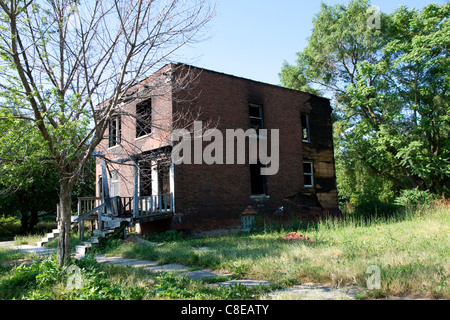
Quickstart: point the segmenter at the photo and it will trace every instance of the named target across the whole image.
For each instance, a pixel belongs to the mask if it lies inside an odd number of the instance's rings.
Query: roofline
[[[172,62],[174,63],[169,63],[160,68],[159,70],[155,72],[155,73],[170,65],[179,66],[184,66],[202,71],[205,71],[226,76],[247,81],[249,81],[263,85],[281,89],[286,90],[307,94],[313,96],[317,98],[324,99],[330,101],[332,100],[330,99],[325,97],[319,96],[315,94],[295,89],[284,87],[280,85],[276,85],[272,84],[243,77],[216,71],[209,69],[199,67],[180,62]]]

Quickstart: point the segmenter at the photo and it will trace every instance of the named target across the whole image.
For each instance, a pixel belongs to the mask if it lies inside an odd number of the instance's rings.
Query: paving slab
[[[119,257],[107,257],[103,255],[96,255],[95,258],[97,262],[106,264],[123,265],[131,266],[136,268],[141,267],[157,266],[158,262],[154,261],[142,260],[134,259],[130,259]]]
[[[121,264],[130,263],[138,260],[134,259],[130,259],[119,257],[98,257],[96,256],[95,258],[97,262],[101,263],[110,264]]]
[[[167,265],[163,265],[150,267],[143,268],[146,270],[153,272],[185,272],[189,271],[189,268],[185,266],[178,264],[165,264]]]
[[[1,241],[0,244],[0,248],[10,248],[15,246],[15,241]]]
[[[212,285],[221,286],[226,286],[230,287],[239,284],[249,287],[252,287],[260,285],[270,285],[270,282],[261,280],[255,280],[246,279],[242,280],[233,280],[217,283],[212,284]]]
[[[299,285],[286,289],[276,291],[269,293],[269,298],[275,300],[348,300],[354,299],[359,292],[359,291],[354,288],[330,286],[319,285],[313,284],[302,284],[304,285]]]
[[[133,267],[137,268],[144,267],[158,266],[160,264],[156,261],[138,260],[134,261],[124,262],[122,264]]]
[[[189,279],[198,280],[214,277],[227,276],[233,275],[230,273],[225,273],[208,270],[198,270],[196,271],[192,271],[179,274],[179,276],[183,276],[181,277],[187,276]]]
[[[55,249],[51,248],[40,247],[28,245],[20,245],[18,246],[13,246],[9,247],[10,249],[15,250],[19,250],[40,255],[52,255],[55,251]]]

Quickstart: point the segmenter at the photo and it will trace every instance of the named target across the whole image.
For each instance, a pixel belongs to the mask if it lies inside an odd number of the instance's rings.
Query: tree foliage
[[[280,75],[283,85],[298,89],[313,88],[331,96],[335,103],[335,140],[339,187],[348,201],[354,195],[358,195],[375,183],[373,194],[385,189],[384,198],[392,197],[401,190],[417,188],[439,194],[450,192],[450,89],[450,19],[450,3],[439,5],[431,4],[418,11],[402,6],[391,14],[375,13],[366,0],[355,0],[346,5],[329,6],[324,4],[314,21],[314,27],[307,47],[298,54],[297,65],[293,66],[286,63]],[[375,14],[381,23],[379,28],[373,28],[369,23]],[[387,190],[395,191],[392,196]],[[352,182],[350,176],[358,180]]]

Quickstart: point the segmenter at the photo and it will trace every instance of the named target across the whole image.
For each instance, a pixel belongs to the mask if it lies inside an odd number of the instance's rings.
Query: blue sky
[[[312,27],[312,19],[320,10],[320,1],[310,0],[218,0],[215,16],[208,27],[209,38],[199,43],[181,49],[174,60],[212,70],[276,85],[280,84],[278,75],[284,61],[295,64],[296,58],[296,52],[300,52],[307,44],[307,39],[310,35]],[[381,11],[387,13],[392,12],[401,5],[419,9],[428,4],[433,3],[443,4],[447,0],[372,0],[371,4],[379,7]],[[340,3],[347,4],[349,0],[324,0],[327,4],[332,5]]]

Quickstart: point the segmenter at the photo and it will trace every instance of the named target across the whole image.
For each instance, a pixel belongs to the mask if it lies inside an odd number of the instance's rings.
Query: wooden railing
[[[91,224],[93,219],[88,219],[95,214],[97,214],[97,216],[99,229],[102,229],[102,215],[104,215],[106,210],[106,205],[107,204],[103,203],[102,204],[89,211],[77,216],[72,222],[78,223],[78,225],[79,237],[82,242],[84,240],[85,224],[86,219],[87,220],[91,220]]]
[[[161,194],[152,196],[140,197],[139,200],[139,208],[138,212],[134,214],[135,218],[143,218],[148,217],[153,215],[157,215],[169,213],[173,213],[173,194],[169,193],[170,194]]]
[[[111,212],[115,217],[132,216],[137,220],[149,220],[164,217],[173,212],[174,202],[173,193],[142,197],[139,196],[137,212],[134,209],[134,197],[115,197],[111,198]],[[81,240],[83,240],[84,234],[84,222],[87,220],[98,220],[98,225],[99,229],[102,229],[102,216],[106,216],[108,209],[105,202],[104,204],[100,197],[80,197],[78,200],[78,216],[74,218],[73,222],[79,224],[79,235]]]
[[[81,197],[79,198],[78,199],[77,212],[78,216],[83,215],[81,214],[86,213],[101,205],[102,203],[102,198],[98,197]]]
[[[128,215],[132,216],[133,210],[133,197],[115,197],[111,199],[111,204],[112,214],[117,217]]]

